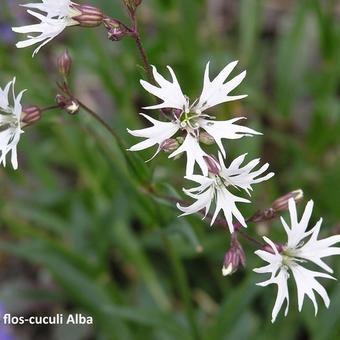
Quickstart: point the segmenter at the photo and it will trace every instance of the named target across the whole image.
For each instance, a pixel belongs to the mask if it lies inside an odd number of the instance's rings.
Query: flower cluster
[[[326,307],[328,308],[330,301],[327,293],[325,289],[315,278],[322,278],[335,279],[331,275],[318,271],[313,271],[303,267],[308,262],[312,262],[330,274],[334,271],[321,259],[334,255],[340,255],[340,247],[333,247],[333,245],[340,242],[340,235],[332,236],[324,239],[318,240],[320,230],[322,222],[322,218],[318,221],[312,229],[307,231],[313,208],[313,201],[309,201],[307,205],[300,221],[298,221],[295,201],[292,197],[289,201],[290,223],[290,228],[283,218],[281,218],[282,224],[287,234],[288,240],[285,245],[277,245],[268,238],[264,237],[265,242],[269,245],[265,250],[259,250],[255,252],[260,258],[268,263],[266,266],[253,270],[258,273],[271,273],[271,277],[267,280],[257,284],[263,286],[274,284],[278,285],[278,290],[275,304],[272,313],[272,322],[274,322],[285,301],[286,303],[285,315],[287,315],[289,304],[288,281],[292,272],[296,284],[298,297],[298,308],[300,312],[303,305],[305,294],[309,297],[313,303],[316,315],[318,310],[318,306],[314,292],[317,292],[323,300]]]
[[[168,66],[171,81],[163,77],[154,66],[148,65],[145,53],[141,52],[150,76],[151,82],[141,80],[142,87],[148,92],[158,98],[157,104],[143,108],[149,110],[161,110],[167,121],[158,120],[144,113],[139,113],[152,125],[143,129],[127,131],[132,135],[143,139],[128,150],[137,151],[157,147],[152,159],[162,151],[170,153],[169,158],[176,159],[185,153],[186,159],[186,166],[184,178],[199,185],[189,189],[183,188],[184,193],[194,200],[192,204],[176,203],[183,216],[196,213],[202,213],[204,218],[208,216],[212,225],[221,219],[231,234],[231,247],[225,254],[222,273],[226,277],[247,263],[245,253],[237,237],[237,232],[242,226],[247,228],[247,222],[264,222],[276,217],[279,212],[289,209],[290,215],[290,226],[281,218],[282,224],[288,236],[287,244],[276,244],[264,236],[265,245],[254,253],[268,264],[253,271],[270,274],[270,278],[257,284],[261,286],[276,284],[278,288],[276,300],[272,313],[272,323],[276,320],[278,313],[286,302],[285,315],[287,315],[289,304],[288,280],[292,274],[296,284],[298,299],[298,308],[301,312],[305,296],[310,298],[317,314],[318,306],[315,293],[319,294],[328,308],[330,302],[327,292],[316,278],[334,279],[332,269],[324,262],[323,258],[340,254],[340,247],[333,246],[340,242],[340,234],[318,240],[322,218],[310,230],[308,227],[313,208],[313,201],[309,201],[299,222],[297,217],[296,204],[302,197],[302,190],[294,191],[274,201],[270,208],[256,213],[250,219],[245,219],[238,207],[238,203],[249,203],[253,184],[264,182],[274,176],[274,172],[267,172],[269,166],[268,162],[259,167],[260,159],[255,159],[245,163],[246,153],[231,160],[222,141],[254,136],[262,134],[239,123],[242,117],[221,121],[207,111],[220,104],[245,98],[246,95],[231,95],[246,76],[245,70],[234,77],[229,78],[238,62],[234,61],[225,66],[215,78],[211,79],[209,61],[205,69],[202,92],[196,100],[192,101],[184,94],[172,68]],[[109,39],[116,41],[128,35],[135,38],[138,46],[142,49],[134,11],[141,5],[141,0],[124,0],[132,19],[131,29],[119,21],[103,14],[101,10],[91,6],[77,4],[69,0],[42,0],[42,2],[23,5],[29,14],[41,22],[35,24],[13,28],[14,32],[27,34],[27,39],[17,43],[18,49],[39,44],[32,55],[37,54],[41,48],[70,26],[95,27],[103,24],[107,30]],[[23,132],[22,128],[39,120],[43,110],[34,105],[23,108],[21,102],[24,91],[16,95],[14,90],[15,78],[0,90],[0,164],[6,166],[6,157],[11,152],[11,162],[14,169],[18,169],[17,145]],[[66,89],[64,95],[57,95],[56,99],[57,107],[71,114],[77,113],[80,108],[87,108]],[[59,69],[66,87],[72,61],[67,51],[58,59]],[[217,156],[209,154],[203,144],[216,144]],[[324,271],[314,271],[304,267],[310,263],[319,267]],[[245,192],[247,199],[241,195]],[[261,243],[255,239],[257,245]]]
[[[212,225],[221,209],[232,233],[234,231],[233,216],[246,228],[246,221],[236,206],[237,202],[250,203],[248,199],[237,196],[231,192],[231,189],[243,189],[249,195],[253,184],[264,181],[272,177],[273,173],[262,175],[270,165],[264,164],[259,170],[253,170],[260,163],[257,158],[241,168],[245,155],[240,156],[231,162],[229,167],[225,166],[226,151],[222,143],[222,139],[239,139],[246,136],[252,136],[261,134],[254,130],[235,123],[243,118],[236,118],[224,121],[219,121],[213,116],[207,114],[206,110],[223,103],[244,98],[247,95],[229,95],[239,85],[246,75],[245,71],[233,78],[226,80],[239,62],[235,61],[230,63],[211,81],[210,76],[210,63],[207,63],[205,70],[202,93],[192,104],[188,97],[184,95],[173,70],[168,66],[172,81],[166,80],[153,66],[153,75],[158,87],[141,79],[141,85],[149,92],[159,98],[163,102],[143,109],[167,109],[169,121],[163,122],[141,113],[153,126],[139,130],[127,130],[134,136],[144,138],[144,140],[131,147],[131,151],[142,150],[157,145],[157,149],[154,157],[162,150],[162,146],[176,134],[180,134],[182,143],[170,153],[169,158],[173,158],[182,154],[187,154],[185,178],[197,182],[201,186],[191,189],[184,189],[185,194],[196,200],[192,205],[184,207],[179,204],[177,206],[185,215],[192,214],[205,209],[206,216],[213,201],[216,207],[211,221]],[[206,134],[217,144],[219,151],[218,161],[202,149],[200,140],[201,134]],[[196,163],[203,175],[194,174]]]

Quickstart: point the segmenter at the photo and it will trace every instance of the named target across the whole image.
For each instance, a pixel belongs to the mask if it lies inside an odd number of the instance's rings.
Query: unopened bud
[[[77,113],[78,113],[80,106],[77,100],[71,99],[73,100],[69,100],[64,107],[64,110],[69,113],[69,114],[74,115]]]
[[[172,139],[167,139],[163,141],[160,145],[160,149],[165,152],[168,153],[170,153],[176,150],[177,150],[180,145],[180,143],[175,139],[174,139],[170,138]]]
[[[263,210],[257,212],[251,217],[250,221],[254,223],[260,223],[262,222],[271,220],[277,216],[277,212],[271,207],[272,208],[267,208]]]
[[[40,119],[41,117],[42,111],[39,107],[35,106],[26,106],[28,107],[24,107],[22,111],[23,113],[21,120],[23,123],[29,125],[34,123]]]
[[[213,137],[208,133],[204,131],[202,131],[201,133],[200,131],[199,137],[199,141],[207,145],[211,145],[215,143],[215,141]]]
[[[182,145],[184,141],[184,137],[179,136],[181,137],[176,137],[175,140],[179,143],[177,144]],[[182,151],[181,153],[180,153],[173,157],[174,160],[180,159],[182,157],[183,153]]]
[[[275,252],[271,245],[267,244],[263,246],[262,249],[263,250],[272,254],[275,254]],[[276,243],[274,244],[278,252],[281,253],[284,249],[284,245],[280,244],[276,244]]]
[[[67,100],[63,95],[57,94],[55,100],[58,105],[63,108],[64,108],[67,102]]]
[[[72,64],[72,59],[68,52],[67,48],[57,59],[57,62],[60,74],[64,77],[68,77],[70,73]]]
[[[56,97],[56,103],[60,106],[58,107],[62,108],[68,113],[72,115],[78,113],[80,106],[78,101],[74,99],[68,99],[66,98],[62,95],[58,94]]]
[[[277,199],[273,202],[272,207],[275,211],[283,211],[288,210],[288,200],[292,198],[297,202],[301,201],[303,197],[303,191],[300,189],[293,191]]]
[[[221,171],[221,167],[218,161],[212,156],[203,156],[204,159],[207,165],[208,169],[209,172],[215,175],[218,175]]]
[[[231,247],[227,253],[225,255],[222,270],[222,275],[225,276],[230,275],[237,271],[240,267],[244,267],[245,266],[246,258],[244,251],[241,245],[233,233],[232,237],[231,246]]]
[[[73,6],[79,13],[79,15],[76,15],[72,17],[73,20],[77,22],[82,27],[96,27],[102,24],[104,16],[103,12],[99,9],[93,6],[88,5],[84,5],[74,4]]]
[[[115,19],[107,17],[106,16],[103,20],[104,25],[108,32],[108,39],[114,41],[118,41],[127,36],[129,32],[126,26],[125,26],[119,21]]]
[[[142,3],[142,0],[123,0],[125,4],[130,10],[135,11],[138,6]]]
[[[125,37],[128,33],[127,29],[123,26],[121,26],[113,28],[108,31],[108,39],[112,41],[119,41]]]

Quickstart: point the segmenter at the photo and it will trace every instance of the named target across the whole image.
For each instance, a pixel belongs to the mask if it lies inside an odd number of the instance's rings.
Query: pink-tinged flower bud
[[[219,163],[214,157],[215,156],[209,155],[211,156],[203,156],[204,159],[207,165],[208,169],[209,172],[215,175],[218,175],[221,171],[221,167]]]
[[[77,100],[73,99],[68,99],[66,98],[62,95],[58,94],[56,97],[56,102],[59,106],[59,107],[63,109],[68,113],[72,115],[73,115],[79,112],[80,105],[79,104]]]
[[[200,131],[199,137],[199,141],[207,145],[211,145],[215,143],[215,141],[213,137],[208,133],[204,131],[202,131],[201,133]]]
[[[67,49],[57,58],[57,60],[58,68],[61,75],[66,78],[67,77],[69,76],[71,69],[72,63],[72,59]]]
[[[232,234],[231,248],[229,250],[225,255],[222,270],[222,275],[225,276],[230,275],[237,271],[240,267],[244,267],[246,262],[246,257],[243,249],[241,245],[237,239],[237,237]]]
[[[267,244],[263,246],[262,249],[263,250],[272,254],[274,254],[274,251],[272,247],[268,244]],[[276,244],[275,242],[275,246],[278,252],[281,253],[284,249],[284,245],[280,244]]]
[[[108,39],[112,41],[118,41],[120,40],[129,34],[127,27],[122,24],[122,23],[115,19],[107,17],[106,16],[103,20],[104,25],[108,32]]]
[[[41,117],[42,111],[39,107],[35,106],[31,105],[33,106],[27,106],[23,108],[22,112],[23,112],[21,120],[23,123],[29,125],[34,123],[40,119]]]
[[[163,141],[160,145],[160,149],[165,152],[168,153],[170,153],[176,150],[177,150],[180,145],[180,143],[175,139],[170,138]]]
[[[124,38],[128,34],[128,30],[123,26],[118,26],[120,27],[111,28],[108,32],[108,39],[112,41],[119,41]]]
[[[301,201],[303,197],[303,191],[300,189],[293,191],[277,199],[273,202],[272,207],[276,212],[288,210],[288,202],[290,198],[292,198],[297,202]]]
[[[73,6],[76,10],[80,12],[80,14],[72,17],[74,21],[78,22],[79,26],[84,27],[96,27],[102,24],[104,16],[103,12],[99,9],[93,6],[88,5],[84,5],[74,4]]]
[[[254,216],[252,216],[250,220],[254,223],[258,223],[271,220],[277,216],[277,212],[272,208],[266,208],[266,209],[256,212]]]
[[[57,94],[55,100],[58,105],[62,108],[64,108],[66,104],[67,100],[63,95]]]
[[[123,0],[125,4],[130,10],[135,11],[138,6],[142,3],[142,0]]]

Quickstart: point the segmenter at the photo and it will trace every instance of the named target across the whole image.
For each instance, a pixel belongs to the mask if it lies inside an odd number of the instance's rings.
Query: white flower
[[[31,10],[26,10],[29,14],[40,20],[40,23],[36,24],[19,27],[14,27],[12,28],[14,32],[27,34],[28,39],[17,43],[16,46],[19,48],[24,48],[39,43],[41,44],[34,50],[33,56],[37,54],[42,47],[58,35],[67,27],[79,24],[80,23],[72,19],[82,13],[74,7],[74,3],[69,0],[43,0],[43,3],[31,3],[24,5],[25,7],[38,10],[46,13],[45,15]],[[41,33],[32,37],[31,33]]]
[[[266,286],[270,284],[276,284],[278,287],[278,291],[275,304],[272,313],[272,322],[274,322],[285,300],[286,300],[285,316],[288,312],[289,302],[288,286],[287,281],[290,276],[289,271],[293,274],[297,288],[298,300],[298,308],[300,312],[303,305],[305,294],[309,297],[313,303],[316,315],[318,310],[318,306],[314,291],[319,294],[328,308],[330,301],[327,293],[325,289],[316,279],[318,277],[333,279],[335,278],[323,272],[308,270],[301,265],[310,261],[330,273],[333,273],[332,269],[325,263],[323,262],[322,258],[340,254],[340,248],[332,246],[340,241],[340,235],[332,236],[324,239],[318,240],[318,236],[322,222],[321,218],[313,228],[307,231],[308,225],[313,209],[313,201],[309,201],[306,207],[300,222],[298,222],[295,202],[292,197],[289,201],[289,208],[291,223],[291,227],[281,218],[282,223],[288,236],[288,241],[286,245],[282,246],[279,253],[277,246],[269,239],[264,236],[264,240],[269,244],[271,251],[259,250],[255,252],[259,257],[268,263],[268,265],[253,270],[258,273],[271,273],[271,277],[267,280],[257,284],[261,286]]]
[[[209,211],[212,202],[215,202],[215,211],[211,220],[211,226],[215,221],[218,214],[222,210],[231,233],[234,232],[233,215],[242,226],[246,227],[246,223],[244,218],[236,205],[237,202],[249,203],[249,200],[235,195],[230,192],[230,187],[237,189],[244,189],[250,196],[251,185],[267,180],[272,177],[275,173],[268,173],[267,175],[260,177],[268,168],[269,164],[267,163],[258,170],[251,172],[259,163],[259,159],[254,160],[242,167],[240,166],[244,159],[246,154],[240,156],[233,161],[228,168],[224,165],[222,155],[219,153],[220,169],[219,173],[209,173],[209,177],[197,175],[186,176],[187,179],[197,182],[200,186],[190,189],[183,189],[186,194],[196,200],[191,206],[183,207],[178,202],[177,206],[183,213],[181,216],[192,214],[205,209],[205,217]]]
[[[14,169],[18,169],[17,152],[17,145],[20,139],[20,136],[23,132],[21,128],[21,116],[22,112],[21,99],[24,92],[25,91],[21,91],[16,97],[14,91],[15,78],[10,82],[9,82],[3,90],[0,87],[0,157],[0,164],[6,165],[6,158],[7,154],[11,151],[11,162]],[[10,104],[9,97],[9,91],[12,90],[13,101],[13,105]]]
[[[172,77],[172,81],[168,81],[153,68],[153,75],[158,86],[153,85],[141,79],[141,85],[149,92],[162,100],[162,103],[156,105],[145,107],[145,109],[172,109],[173,113],[168,124],[155,120],[151,120],[154,125],[151,137],[149,128],[134,131],[128,130],[132,135],[144,138],[146,138],[145,144],[139,143],[130,149],[132,151],[145,149],[158,143],[158,147],[156,154],[160,151],[160,145],[164,140],[164,136],[174,136],[179,130],[184,136],[184,142],[182,146],[168,157],[171,158],[182,153],[187,153],[186,177],[193,174],[196,162],[205,176],[209,173],[203,158],[206,154],[201,148],[199,144],[199,138],[200,134],[204,129],[214,139],[224,157],[226,157],[226,153],[222,143],[222,139],[237,139],[247,136],[251,136],[259,133],[249,128],[234,123],[243,118],[237,118],[225,121],[215,121],[214,117],[202,113],[206,110],[218,104],[246,97],[246,95],[234,96],[229,95],[241,82],[245,76],[245,71],[228,81],[225,81],[237,64],[237,60],[227,65],[212,82],[209,78],[209,63],[207,64],[205,72],[203,89],[199,99],[190,105],[189,100],[183,93],[174,72],[171,67],[167,66]],[[168,126],[169,132],[165,133]],[[152,119],[144,115],[148,120]]]

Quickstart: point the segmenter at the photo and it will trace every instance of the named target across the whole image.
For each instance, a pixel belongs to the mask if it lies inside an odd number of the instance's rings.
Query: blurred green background
[[[306,300],[302,313],[298,313],[295,286],[291,281],[291,306],[287,318],[280,316],[273,326],[269,320],[276,295],[276,287],[261,288],[254,285],[265,278],[252,272],[253,268],[263,264],[254,254],[255,248],[240,238],[247,254],[247,268],[225,279],[221,274],[223,257],[229,246],[229,235],[217,226],[211,228],[197,216],[179,219],[174,205],[154,198],[143,189],[146,185],[153,185],[159,193],[181,195],[181,187],[192,185],[183,180],[184,160],[171,161],[163,153],[145,167],[141,161],[151,155],[151,149],[134,156],[134,168],[113,138],[84,111],[75,117],[56,110],[45,114],[42,120],[24,132],[19,147],[19,170],[15,172],[9,167],[0,171],[0,302],[8,312],[23,315],[43,315],[80,312],[95,317],[95,326],[18,326],[12,329],[14,339],[155,339],[159,340],[182,339],[336,339],[340,337],[340,283],[322,280],[332,298],[329,311],[321,304],[317,319],[310,301]],[[152,63],[166,76],[166,64],[173,66],[186,94],[195,99],[200,93],[205,65],[209,59],[214,75],[233,59],[241,60],[235,73],[247,68],[247,77],[237,92],[250,95],[245,100],[218,106],[214,112],[220,120],[241,115],[248,118],[245,124],[263,132],[264,136],[230,142],[227,147],[231,158],[248,151],[249,158],[260,157],[269,162],[276,175],[272,180],[255,187],[251,206],[240,206],[245,216],[270,205],[273,200],[291,190],[303,188],[306,200],[300,204],[300,213],[309,198],[315,201],[313,222],[324,216],[322,237],[339,232],[340,152],[339,138],[340,124],[340,1],[294,0],[144,0],[138,15],[144,43]],[[140,128],[146,123],[136,114],[153,100],[139,85],[139,78],[145,78],[133,40],[128,38],[120,42],[108,42],[104,28],[90,29],[70,28],[32,59],[33,47],[18,51],[13,44],[21,37],[13,34],[9,28],[33,22],[16,1],[3,0],[0,13],[0,82],[2,87],[16,74],[17,89],[28,88],[22,103],[49,106],[55,101],[57,79],[56,58],[67,46],[74,59],[72,86],[83,101],[99,113],[117,132],[128,146],[138,141],[126,133],[126,128]],[[278,242],[285,242],[285,235],[278,221],[270,224],[250,225],[247,232],[253,235],[266,234]],[[101,8],[109,15],[128,23],[129,19],[120,1],[91,0],[91,4]],[[340,277],[340,257],[330,260],[336,277]]]

